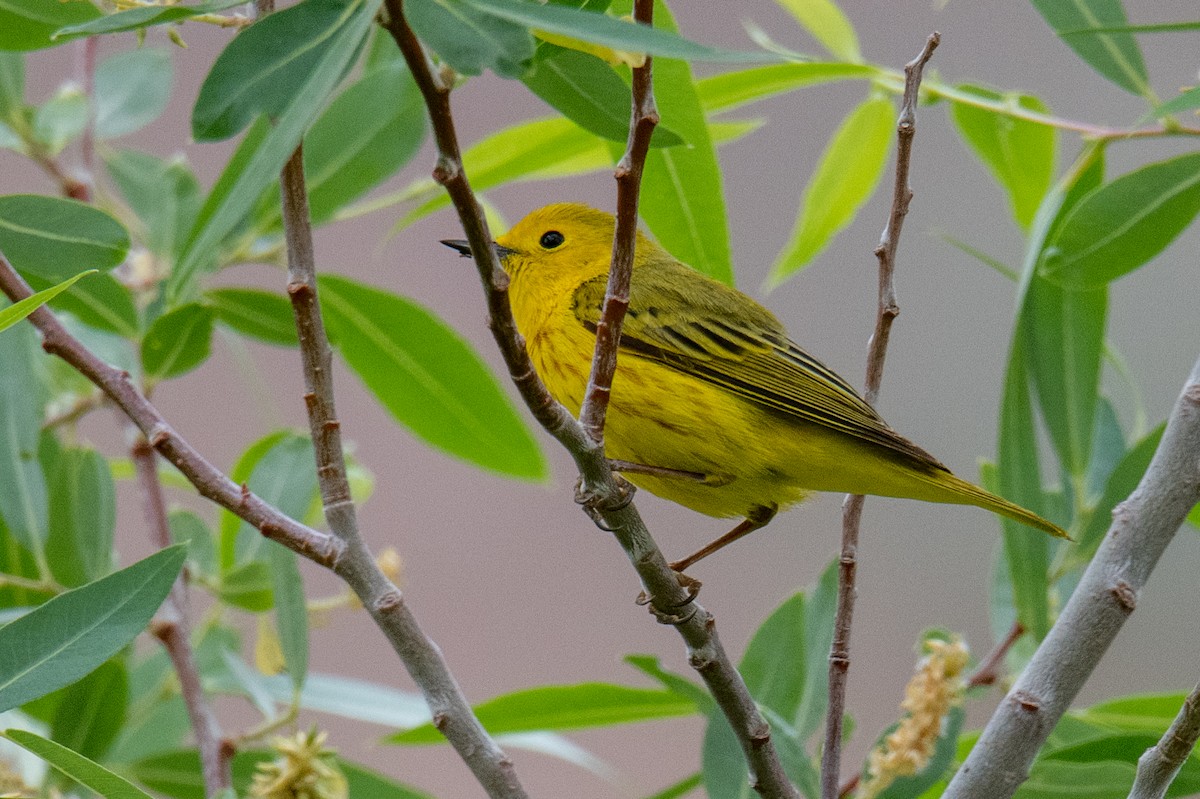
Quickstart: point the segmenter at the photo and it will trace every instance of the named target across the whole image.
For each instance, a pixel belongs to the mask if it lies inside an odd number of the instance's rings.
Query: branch
[[[1025,627],[1018,621],[1014,621],[1004,639],[997,644],[966,682],[965,688],[969,690],[977,687],[994,685],[999,677],[999,671],[1009,650],[1025,634]]]
[[[232,786],[231,763],[233,748],[223,745],[221,730],[210,705],[205,697],[190,637],[190,627],[187,614],[188,600],[185,574],[181,573],[177,578],[150,629],[163,645],[178,677],[181,692],[195,737],[201,763],[206,796],[214,796]],[[155,452],[139,433],[131,449],[131,457],[137,475],[144,511],[154,545],[163,549],[171,544],[167,510],[157,469]]]
[[[1168,789],[1200,737],[1200,683],[1186,698],[1177,716],[1157,744],[1147,750],[1139,759],[1136,777],[1128,799],[1164,799]]]
[[[292,304],[299,340],[306,390],[304,397],[309,422],[324,512],[329,527],[346,548],[335,570],[357,595],[384,632],[428,703],[433,720],[491,797],[526,797],[510,760],[479,723],[435,643],[422,631],[401,593],[384,574],[361,537],[351,494],[335,407],[332,378],[332,352],[324,328],[317,292],[316,271],[301,145],[288,160],[281,175],[282,211],[288,254],[288,294]]]
[[[869,344],[864,395],[867,402],[874,405],[878,397],[891,327],[898,312],[893,279],[896,253],[903,222],[913,194],[908,182],[912,142],[916,125],[915,112],[923,68],[940,42],[940,34],[935,32],[929,36],[920,54],[905,66],[906,83],[897,127],[898,144],[892,208],[875,253],[879,264],[879,305],[875,328]],[[829,657],[829,699],[821,767],[822,799],[836,799],[839,795],[839,780],[845,693],[849,664],[849,647],[855,596],[858,539],[865,496],[849,495],[844,502],[838,597],[833,641]]]
[[[717,637],[714,618],[694,600],[696,584],[683,580],[670,568],[631,501],[632,487],[614,476],[602,446],[548,391],[533,367],[512,316],[508,300],[508,278],[501,267],[486,222],[464,172],[449,102],[450,75],[435,75],[420,44],[403,16],[403,0],[385,0],[383,24],[399,45],[428,108],[438,152],[433,178],[445,188],[458,214],[482,281],[489,313],[489,325],[519,393],[538,422],[568,450],[581,474],[578,500],[604,529],[613,532],[640,576],[652,612],[662,622],[674,625],[687,644],[690,663],[704,680],[737,736],[749,764],[751,785],[764,797],[797,799],[799,795],[787,779],[770,738],[770,730]],[[610,322],[624,316],[619,298],[611,308]],[[650,122],[634,124],[631,139],[650,126]],[[603,412],[599,408],[588,414],[602,426]],[[616,348],[616,335],[610,327],[610,346]],[[614,245],[615,257],[622,257],[618,238]],[[652,105],[642,118],[652,119]],[[642,14],[650,4],[639,1]],[[626,225],[636,218],[626,213]]]
[[[1200,499],[1200,379],[1200,363],[1198,359],[1176,403],[1154,457],[1136,490],[1113,511],[1113,524],[1058,619],[983,731],[982,735],[944,794],[945,799],[1008,799],[1025,779],[1036,753],[1107,650],[1123,624],[1136,607],[1138,595],[1179,526]]]

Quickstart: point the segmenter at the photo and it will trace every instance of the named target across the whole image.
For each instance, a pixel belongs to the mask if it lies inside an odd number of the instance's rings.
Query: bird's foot
[[[613,532],[613,528],[604,519],[607,514],[622,510],[632,502],[637,488],[619,475],[614,475],[614,481],[617,489],[615,495],[586,484],[582,476],[576,481],[574,499],[598,527],[606,532]]]
[[[674,625],[684,624],[694,616],[698,607],[694,602],[702,586],[702,582],[685,574],[676,572],[676,579],[685,592],[685,597],[682,601],[672,604],[660,606],[653,596],[644,591],[640,592],[635,600],[636,604],[647,607],[649,612],[653,615],[659,623]],[[683,612],[673,612],[679,610]]]

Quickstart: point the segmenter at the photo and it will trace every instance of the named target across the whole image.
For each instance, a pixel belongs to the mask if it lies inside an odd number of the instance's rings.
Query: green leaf
[[[182,565],[186,553],[183,547],[173,546],[99,580],[57,596],[0,629],[0,684],[0,709],[12,708],[76,681],[94,669],[130,642],[148,623],[166,596]]]
[[[418,0],[404,6],[405,17],[418,36],[456,71],[466,75],[479,75],[487,67],[500,75],[512,78],[520,77],[534,53],[534,41],[525,25],[496,17],[467,0]]]
[[[1120,0],[1032,0],[1033,5],[1068,46],[1097,72],[1125,90],[1137,95],[1152,97],[1145,65],[1139,48],[1133,36],[1127,33],[1111,33],[1088,36],[1063,36],[1064,32],[1088,28],[1127,25],[1127,18]]]
[[[306,80],[294,87],[294,94],[284,98],[273,125],[257,124],[249,132],[208,197],[168,282],[168,298],[173,302],[193,294],[198,272],[215,264],[214,253],[220,242],[243,221],[270,183],[277,180],[281,169],[300,141],[305,130],[318,115],[326,98],[339,82],[357,54],[371,24],[381,0],[356,0],[344,6],[339,0],[308,0],[302,4],[272,15],[248,29],[237,40],[258,29],[250,43],[269,52],[278,52],[290,42],[274,40],[271,26],[264,35],[261,26],[289,13],[298,14],[300,23],[319,13],[305,8],[313,1],[327,10],[331,4],[347,10],[348,16],[338,16],[336,26],[318,38],[305,37],[302,30],[292,32],[300,37],[289,44],[305,53],[316,47],[322,55],[306,72]],[[229,91],[237,93],[249,85],[233,71],[223,75],[221,81]]]
[[[58,770],[107,799],[153,799],[121,776],[61,745],[24,730],[8,729],[2,733],[3,737],[44,759]]]
[[[87,98],[77,86],[68,84],[61,87],[51,99],[37,108],[34,114],[32,136],[52,155],[57,155],[69,143],[81,135],[87,125],[88,113]]]
[[[179,376],[201,365],[210,355],[214,315],[214,311],[202,305],[193,303],[178,307],[155,320],[142,340],[142,364],[147,376],[156,379],[165,379]]]
[[[257,550],[256,540],[249,538],[245,541],[239,541],[238,528],[244,526],[245,531],[254,532],[239,517],[222,508],[219,512],[219,562],[221,572],[227,572],[239,562],[242,553],[254,554]],[[289,430],[278,430],[267,435],[250,445],[239,457],[229,472],[230,479],[239,485],[248,483],[258,465],[268,453],[280,443],[294,436]]]
[[[265,541],[272,579],[272,587],[275,609],[275,623],[279,636],[285,664],[295,690],[299,691],[303,686],[307,676],[309,651],[308,618],[303,580],[298,565],[296,553],[274,541]]]
[[[869,65],[820,62],[797,62],[756,67],[713,75],[697,82],[697,87],[703,107],[709,112],[729,110],[753,102],[809,86],[854,79],[870,79],[879,75],[879,69]]]
[[[80,279],[86,276],[96,274],[96,270],[88,270],[48,288],[38,291],[34,294],[9,306],[0,310],[0,332],[22,320],[38,308],[54,299],[67,290]]]
[[[1151,116],[1159,119],[1171,115],[1200,108],[1200,86],[1195,86],[1185,91],[1154,109]]]
[[[1041,266],[1041,273],[1048,278],[1074,289],[1095,288],[1133,271],[1159,253],[1183,231],[1200,211],[1200,153],[1191,153],[1148,165],[1120,177],[1092,192],[1076,205],[1062,223]]]
[[[15,268],[58,283],[88,269],[108,270],[123,261],[130,245],[128,234],[113,217],[89,205],[72,200],[38,195],[10,195],[0,197],[0,250]]]
[[[173,78],[173,63],[169,54],[162,49],[140,48],[110,56],[98,66],[95,76],[95,132],[98,139],[111,139],[137,131],[156,119],[164,110],[170,97]]]
[[[220,288],[206,292],[205,297],[215,311],[217,320],[243,335],[272,344],[295,347],[298,341],[291,303],[280,294],[247,288]]]
[[[1138,485],[1158,447],[1165,425],[1159,425],[1131,447],[1109,476],[1100,499],[1095,503],[1085,525],[1079,533],[1074,554],[1082,561],[1089,559],[1099,545],[1110,525],[1112,510],[1129,496]]]
[[[1008,193],[1013,216],[1024,229],[1029,227],[1041,201],[1051,184],[1055,166],[1056,133],[1053,128],[966,103],[954,102],[951,106],[951,115],[960,135]],[[961,92],[978,95],[989,101],[999,101],[1011,106],[1045,114],[1050,111],[1037,97],[1015,93],[998,93],[980,86],[964,85],[957,87]]]
[[[679,799],[691,793],[696,789],[703,785],[703,773],[697,772],[682,779],[668,787],[649,796],[644,799]]]
[[[776,61],[779,57],[772,53],[732,51],[702,45],[680,37],[672,24],[665,26],[668,30],[659,30],[659,10],[669,17],[664,8],[655,10],[655,28],[627,22],[604,13],[552,3],[543,4],[521,0],[464,0],[467,4],[480,11],[525,27],[573,38],[623,51],[643,53],[664,58],[723,62]]]
[[[129,691],[128,678],[125,666],[120,658],[107,661],[90,674],[64,690],[51,725],[51,739],[85,757],[97,760],[103,759],[125,723]]]
[[[1020,329],[1023,333],[1027,359],[1042,414],[1062,465],[1081,485],[1090,463],[1106,322],[1107,287],[1081,291],[1069,291],[1035,275],[1028,286]]]
[[[250,490],[291,518],[302,518],[318,491],[315,460],[311,443],[307,437],[284,431],[268,435],[254,444],[243,455],[230,477],[237,482],[246,484]],[[236,563],[261,562],[265,565],[269,561],[266,552],[269,541],[257,530],[227,511],[222,511],[221,534],[221,561],[224,570]]]
[[[130,9],[99,17],[88,22],[66,26],[54,33],[52,38],[57,43],[80,37],[110,33],[139,30],[152,26],[182,21],[198,15],[218,12],[235,6],[244,4],[244,0],[212,0],[187,6],[180,5],[135,7]]]
[[[772,710],[784,718],[791,718],[797,709],[805,686],[808,661],[805,648],[805,594],[798,592],[778,606],[756,630],[738,667],[755,702]]]
[[[304,0],[299,4],[271,14],[245,29],[226,46],[205,78],[192,113],[192,134],[197,141],[217,141],[236,135],[261,114],[279,116],[299,99],[306,104],[317,100],[298,93],[320,67],[326,56],[337,48],[338,34],[344,30],[362,7],[361,3],[338,0]]]
[[[504,474],[527,479],[543,479],[547,468],[540,449],[485,365],[462,338],[429,311],[407,299],[341,277],[323,275],[319,285],[332,343],[345,361],[393,417],[429,443],[473,463]]]
[[[1100,33],[1126,32],[1133,33],[1173,33],[1200,30],[1200,21],[1183,21],[1183,22],[1131,25],[1102,26],[1062,31],[1059,35],[1064,37],[1071,36],[1085,36]]]
[[[0,52],[0,120],[13,120],[21,114],[24,107],[24,91],[25,81],[24,58],[23,54],[12,52]]]
[[[832,55],[844,61],[857,62],[862,60],[859,44],[856,34],[849,20],[833,0],[778,0],[779,4],[786,10]]]
[[[221,601],[250,612],[264,612],[271,609],[274,605],[272,574],[270,569],[264,561],[248,561],[223,573],[217,586],[217,592]]]
[[[1159,734],[1170,725],[1186,698],[1184,693],[1158,693],[1154,694],[1138,694],[1111,699],[1072,713],[1073,717],[1094,724],[1127,731],[1146,731]]]
[[[128,150],[105,152],[105,164],[125,201],[138,218],[144,228],[138,236],[152,252],[170,261],[179,254],[198,216],[203,200],[198,182],[186,162],[179,158],[164,160],[145,153]]]
[[[134,339],[139,333],[138,311],[134,304],[131,292],[109,273],[98,273],[94,270],[89,270],[65,282],[52,287],[51,282],[32,273],[26,276],[31,288],[52,291],[61,286],[66,289],[50,300],[49,304],[52,308],[72,314],[82,322],[94,328]],[[89,279],[79,285],[72,285],[80,276],[91,275]]]
[[[660,59],[655,62],[653,73],[656,100],[664,124],[683,138],[690,146],[651,150],[646,159],[639,210],[640,215],[659,243],[680,260],[700,272],[728,284],[734,279],[725,206],[719,164],[690,68],[685,61]],[[662,0],[655,0],[654,24],[673,32],[676,25]],[[624,148],[614,144],[609,147],[616,158]]]
[[[209,576],[217,573],[217,559],[213,535],[205,521],[192,511],[183,509],[172,509],[169,514],[168,521],[173,543],[184,543],[188,545],[188,557],[189,567],[194,575]]]
[[[866,100],[848,115],[831,139],[804,194],[802,210],[788,243],[775,262],[767,282],[769,286],[776,286],[809,263],[824,249],[836,234],[846,227],[875,190],[885,165],[894,128],[895,111],[889,99],[876,97]]]
[[[44,475],[38,460],[39,431],[42,423],[44,399],[34,359],[40,357],[37,335],[31,326],[20,326],[0,334],[0,422],[0,516],[13,540],[35,559],[40,566],[44,566],[43,546],[47,532],[47,495]]]
[[[600,137],[623,143],[627,141],[630,116],[630,88],[611,67],[595,56],[544,42],[539,49],[539,56],[533,67],[521,80],[537,96],[581,127]],[[666,128],[658,126],[651,140],[651,146],[659,147],[683,144],[683,139]]]
[[[315,123],[304,139],[304,162],[311,220],[315,225],[330,221],[339,209],[384,181],[412,159],[424,139],[426,127],[423,99],[403,62],[375,69],[341,93]],[[278,186],[272,188],[272,199],[257,226],[266,229],[279,228],[280,211]]]
[[[718,708],[707,689],[680,675],[663,668],[657,656],[631,654],[622,658],[628,663],[661,684],[666,688],[694,702],[699,712],[709,715]]]
[[[800,742],[806,741],[824,722],[828,699],[828,657],[832,646],[838,587],[838,561],[830,563],[822,573],[816,586],[810,590],[805,611],[805,652],[807,674],[799,704],[790,720]]]
[[[101,16],[100,11],[89,2],[61,2],[57,0],[19,0],[19,2],[7,2],[0,4],[0,50],[34,50],[52,46],[58,42],[52,40],[52,35],[64,26],[85,22]]]
[[[93,449],[66,448],[57,457],[53,474],[49,481],[49,533],[44,547],[53,577],[63,586],[76,587],[104,576],[112,569],[112,546],[116,520],[115,489],[107,461]],[[80,749],[81,754],[90,755],[89,751]]]
[[[694,703],[671,691],[635,688],[608,683],[584,683],[567,686],[546,686],[519,691],[497,697],[475,706],[476,717],[492,735],[526,731],[579,729],[606,726],[693,714],[697,710]],[[385,742],[399,744],[419,744],[442,743],[445,739],[431,723],[384,738]]]

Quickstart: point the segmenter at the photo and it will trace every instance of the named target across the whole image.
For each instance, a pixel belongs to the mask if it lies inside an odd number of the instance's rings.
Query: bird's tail
[[[989,492],[950,473],[946,472],[937,475],[934,482],[958,498],[950,501],[978,506],[1060,538],[1071,540],[1069,535],[1060,527],[1032,512],[1018,505]]]

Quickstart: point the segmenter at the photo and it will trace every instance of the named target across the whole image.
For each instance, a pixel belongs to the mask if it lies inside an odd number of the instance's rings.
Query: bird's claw
[[[698,595],[702,582],[685,574],[676,572],[676,578],[679,584],[685,591],[686,597],[680,602],[665,606],[667,609],[660,608],[656,602],[653,596],[644,591],[640,592],[634,602],[641,606],[646,606],[659,623],[679,626],[687,622],[694,616],[698,608],[693,602]],[[668,610],[684,609],[684,613],[672,613]]]

